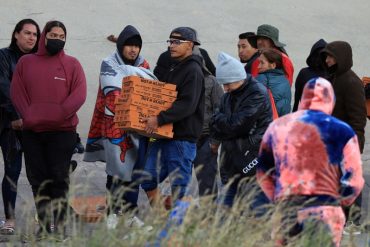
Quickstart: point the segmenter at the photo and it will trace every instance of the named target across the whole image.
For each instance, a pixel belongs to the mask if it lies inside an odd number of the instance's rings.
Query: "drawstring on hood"
[[[314,110],[321,111],[325,113],[330,115],[334,109],[335,101],[335,97],[333,89],[331,83],[325,79],[321,77],[317,77],[312,79],[307,82],[304,88],[302,98],[299,105],[298,110]]]

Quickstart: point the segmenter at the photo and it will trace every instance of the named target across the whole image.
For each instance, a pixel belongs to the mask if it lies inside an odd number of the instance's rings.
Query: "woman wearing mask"
[[[290,85],[288,80],[285,75],[285,71],[283,65],[282,58],[280,53],[273,49],[262,49],[259,59],[260,62],[258,67],[259,73],[256,79],[264,84],[267,88],[271,90],[279,117],[289,113],[291,110],[291,94]]]
[[[51,232],[50,227],[53,218],[55,226],[55,233],[60,234],[64,237],[64,226],[67,203],[67,195],[69,187],[69,170],[71,157],[76,144],[76,127],[79,121],[76,113],[86,99],[86,80],[82,67],[76,58],[66,55],[63,49],[65,44],[67,31],[63,23],[59,21],[50,21],[46,25],[41,35],[37,54],[23,56],[17,65],[11,84],[11,98],[17,110],[23,118],[23,140],[27,178],[31,184],[40,224],[39,234],[43,235]]]

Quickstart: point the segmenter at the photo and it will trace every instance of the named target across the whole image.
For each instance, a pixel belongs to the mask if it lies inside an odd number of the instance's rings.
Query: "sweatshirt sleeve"
[[[304,81],[303,70],[301,70],[298,75],[295,82],[295,89],[294,102],[293,109],[292,111],[294,112],[298,110],[298,106],[302,96],[304,86],[306,82]]]
[[[362,164],[360,150],[359,152],[357,137],[355,136],[348,141],[343,150],[342,176],[340,181],[341,187],[341,193],[342,199],[341,204],[344,206],[350,206],[359,195],[362,190],[364,185],[364,181],[362,169]]]
[[[275,188],[275,165],[274,158],[271,145],[272,141],[271,140],[272,136],[270,133],[270,126],[265,133],[262,140],[259,153],[257,169],[256,177],[259,184],[261,188],[269,199],[272,201],[274,200]]]
[[[22,59],[20,59],[13,74],[12,81],[10,87],[10,95],[12,102],[16,109],[20,114],[22,116],[24,116],[26,112],[27,108],[30,104],[30,100],[26,90],[24,82],[22,76],[23,64]]]
[[[86,85],[86,80],[84,72],[80,63],[76,60],[75,59],[75,63],[74,70],[72,76],[72,82],[69,95],[63,103],[62,106],[63,110],[66,112],[66,116],[65,120],[73,116],[79,109],[82,106],[86,99],[87,90]]]
[[[176,100],[173,104],[168,110],[160,112],[158,116],[158,122],[159,126],[169,123],[173,123],[185,118],[189,116],[195,112],[199,103],[200,97],[201,99],[201,94],[204,94],[204,78],[203,73],[199,70],[195,70],[187,74],[178,91],[178,95]]]
[[[220,104],[220,100],[221,98],[224,93],[223,88],[219,85],[217,81],[215,79],[214,84],[212,90],[211,99],[212,109],[214,114],[216,111],[216,109],[218,109]]]
[[[19,118],[11,102],[10,95],[10,86],[12,74],[11,70],[12,68],[10,59],[3,50],[2,48],[0,51],[0,101],[1,105],[0,107],[6,111],[8,113],[10,113],[12,119],[10,120],[14,120]]]
[[[363,151],[365,140],[365,128],[367,120],[366,101],[365,95],[362,83],[359,78],[358,80],[353,80],[350,86],[346,88],[345,101],[344,99],[345,104],[345,108],[348,118],[347,123],[352,127],[355,132],[357,136],[360,148],[361,154]]]

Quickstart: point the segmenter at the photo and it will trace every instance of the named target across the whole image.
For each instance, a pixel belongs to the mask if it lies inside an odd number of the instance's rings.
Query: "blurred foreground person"
[[[319,241],[323,234],[330,233],[330,244],[339,247],[345,220],[345,216],[341,207],[351,205],[363,188],[364,180],[362,175],[361,158],[357,137],[355,133],[349,125],[334,117],[330,116],[333,110],[335,101],[334,92],[330,82],[319,77],[311,80],[305,86],[298,111],[279,118],[270,125],[263,138],[259,154],[259,165],[257,169],[257,178],[261,187],[270,200],[278,204],[275,216],[278,222],[274,227],[272,236],[278,244],[283,245],[287,244],[289,239],[307,230],[309,226],[314,227],[310,238]]]

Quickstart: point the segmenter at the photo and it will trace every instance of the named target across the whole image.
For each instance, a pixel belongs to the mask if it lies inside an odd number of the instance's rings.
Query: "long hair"
[[[44,30],[45,31],[45,35],[49,32],[50,32],[53,27],[58,27],[62,28],[65,34],[66,37],[67,35],[67,33],[65,25],[61,22],[56,20],[52,21],[50,21],[46,23]]]
[[[262,49],[260,52],[260,54],[263,54],[266,58],[269,63],[275,63],[276,65],[276,69],[279,69],[283,71],[285,75],[286,74],[287,74],[283,65],[282,56],[280,52],[274,49],[270,48],[265,48],[267,49]]]
[[[34,47],[31,51],[30,53],[34,53],[37,52],[39,39],[40,37],[40,30],[38,24],[32,19],[23,19],[17,23],[12,34],[11,42],[9,46],[9,48],[14,50],[15,49],[17,48],[17,44],[16,43],[17,41],[15,37],[15,34],[21,32],[25,24],[31,24],[35,26],[36,26],[37,32],[37,40]]]

